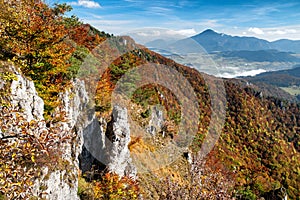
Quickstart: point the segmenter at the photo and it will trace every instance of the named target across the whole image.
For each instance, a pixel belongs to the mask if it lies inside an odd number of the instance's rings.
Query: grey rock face
[[[44,102],[43,101],[38,95],[33,82],[29,80],[24,77],[14,69],[13,70],[17,78],[17,80],[12,81],[11,86],[11,96],[12,100],[11,103],[14,107],[18,107],[23,110],[24,115],[27,116],[27,121],[30,121],[34,119],[43,119],[44,106]]]
[[[91,169],[95,159],[97,163],[105,165],[106,164],[106,160],[105,137],[105,133],[96,116],[94,116],[91,121],[90,120],[82,131],[83,136],[84,140],[84,146],[83,150],[80,155],[80,167],[83,173]]]
[[[85,88],[84,82],[79,80],[74,80],[70,88],[60,95],[61,106],[56,109],[55,113],[64,113],[65,120],[60,122],[56,123],[64,133],[72,133],[74,137],[71,142],[64,143],[61,148],[63,153],[61,157],[62,161],[68,164],[64,167],[57,167],[55,171],[51,171],[46,167],[43,168],[41,175],[34,183],[32,192],[34,196],[41,196],[46,199],[52,200],[80,200],[77,195],[78,185],[78,172],[90,169],[94,159],[97,159],[107,166],[109,170],[116,173],[120,176],[126,175],[136,179],[136,169],[131,160],[128,145],[130,141],[130,132],[127,114],[127,110],[115,105],[113,111],[113,120],[110,124],[106,133],[104,132],[102,124],[97,120],[93,109],[89,107],[89,97]],[[15,70],[13,70],[18,80],[11,82],[11,103],[14,107],[22,110],[27,121],[35,120],[40,121],[38,129],[47,129],[46,124],[43,120],[44,104],[43,100],[39,97],[35,89],[34,83],[26,78]],[[81,153],[81,165],[80,167],[78,158]],[[88,152],[84,153],[83,144]],[[0,86],[6,84],[0,80]]]
[[[35,180],[31,193],[32,195],[42,197],[51,200],[69,200],[75,200],[79,199],[77,195],[78,185],[78,161],[77,157],[81,151],[82,145],[82,136],[78,133],[72,141],[62,145],[62,150],[63,154],[61,158],[64,163],[68,163],[65,167],[61,166],[54,171],[50,171],[46,166],[42,169],[42,172],[39,178]],[[14,68],[14,66],[10,66],[11,70],[17,78],[11,82],[9,99],[13,108],[22,112],[21,115],[28,121],[36,120],[39,124],[35,130],[37,134],[47,129],[43,116],[44,108],[44,102],[38,95],[33,82],[27,79]],[[73,87],[61,95],[62,106],[56,109],[58,113],[64,111],[66,119],[66,121],[57,124],[62,132],[70,133],[75,131],[73,129],[75,124],[79,119],[84,107],[85,107],[88,102],[88,97],[82,82],[75,80],[73,83]],[[20,127],[12,127],[11,131],[17,133]],[[1,83],[2,87],[5,83],[2,79]],[[12,121],[15,119],[7,119]]]
[[[76,189],[73,183],[74,181],[70,179],[70,175],[67,171],[63,170],[64,171],[59,171],[51,172],[48,177],[46,181],[45,180],[37,181],[34,186],[35,191],[37,196],[39,196],[38,195],[44,199],[53,200],[79,200],[79,197],[77,197],[77,186]],[[44,174],[47,174],[48,169],[46,167],[44,170]],[[38,191],[41,189],[39,188],[44,188],[43,191]],[[75,178],[76,176],[75,180],[76,182],[77,176],[76,175]]]
[[[130,177],[134,179],[136,178],[136,168],[133,164],[130,156],[130,152],[128,148],[128,145],[130,141],[130,131],[127,114],[127,110],[119,106],[114,106],[113,111],[113,117],[112,121],[108,123],[107,127],[106,136],[110,140],[106,142],[106,147],[108,151],[107,165],[109,170],[116,173],[120,176],[124,176],[125,175]]]
[[[65,121],[59,123],[63,130],[70,133],[73,132],[75,135],[73,141],[69,143],[62,144],[62,150],[63,154],[62,157],[63,161],[68,163],[67,169],[58,169],[52,172],[48,172],[46,167],[41,177],[35,183],[35,192],[34,192],[37,196],[44,192],[43,197],[50,200],[79,200],[79,197],[77,196],[78,184],[78,180],[79,162],[78,158],[80,153],[82,152],[83,138],[83,131],[86,126],[90,123],[89,115],[86,114],[87,107],[89,99],[83,81],[74,80],[70,89],[66,90],[64,93],[60,94],[60,98],[62,105],[58,108],[56,110],[57,113],[61,112],[65,112]],[[48,188],[44,191],[40,191],[40,186],[44,186],[44,188]]]
[[[71,88],[60,95],[60,99],[62,103],[62,104],[61,108],[58,108],[57,112],[65,112],[65,116],[67,120],[67,122],[63,125],[69,125],[65,128],[71,128],[75,126],[86,126],[87,123],[89,123],[89,119],[93,116],[88,115],[87,112],[88,108],[89,98],[87,91],[86,92],[84,81],[81,81],[77,79],[76,79],[74,80],[73,80]]]
[[[164,121],[163,112],[159,107],[160,106],[153,106],[151,110],[151,118],[149,122],[149,126],[146,129],[146,131],[152,135],[154,135],[162,131]]]

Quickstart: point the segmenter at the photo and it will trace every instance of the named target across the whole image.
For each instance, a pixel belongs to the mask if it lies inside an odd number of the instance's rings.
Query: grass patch
[[[296,95],[294,96],[299,95],[300,95],[300,86],[291,86],[289,87],[279,87],[282,89],[292,95]]]

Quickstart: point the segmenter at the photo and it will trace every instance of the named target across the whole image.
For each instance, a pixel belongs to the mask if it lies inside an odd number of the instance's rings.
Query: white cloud
[[[254,27],[237,30],[235,31],[227,29],[227,30],[223,31],[228,34],[242,36],[256,37],[270,41],[273,41],[281,39],[300,40],[300,25],[295,25],[291,26],[287,26],[271,27],[266,27],[254,28]]]
[[[129,31],[130,32],[123,33],[123,35],[128,35],[132,37],[139,43],[144,44],[150,41],[152,41],[158,39],[162,39],[166,41],[174,41],[188,37],[196,34],[197,32],[193,29],[180,29],[176,30],[172,29],[168,29],[152,27],[147,27],[145,28],[137,29]]]
[[[241,76],[254,76],[258,74],[266,72],[266,70],[265,69],[261,69],[251,70],[251,69],[247,71],[241,71],[232,69],[228,69],[231,70],[231,73],[227,73],[229,72],[219,74],[219,77],[229,78],[233,78]]]
[[[149,28],[145,28],[143,29],[139,29],[130,33],[131,34],[132,34],[143,37],[150,37],[152,38],[157,37],[161,38],[176,37],[181,37],[179,38],[191,36],[196,34],[197,32],[196,33],[195,29],[186,29],[174,30],[170,29],[154,28],[153,29]]]
[[[135,33],[139,36],[148,37],[152,36],[150,37],[160,36],[161,34],[161,32],[157,30],[150,30],[152,31],[147,30],[147,32],[141,32],[143,31],[137,32]]]
[[[70,2],[69,4],[71,5],[80,6],[88,8],[101,8],[100,4],[97,2],[90,0],[79,0],[76,2]]]
[[[279,10],[278,6],[270,5],[271,6],[267,6],[254,9],[253,11],[255,14],[256,15],[263,16],[273,12],[279,12]]]
[[[264,33],[264,31],[262,29],[254,27],[250,27],[248,30],[248,31],[258,35],[263,35]]]
[[[219,24],[217,20],[215,20],[207,19],[209,20],[205,20],[198,23],[198,25],[206,27],[213,28],[222,26],[223,25]]]
[[[154,7],[147,7],[145,13],[146,14],[155,15],[164,16],[168,17],[166,16],[170,16],[170,12],[171,12],[173,11],[169,8],[162,7],[156,6],[152,6]]]
[[[103,29],[101,27],[105,26],[106,27],[116,27],[120,29],[120,27],[128,25],[134,23],[134,21],[128,20],[110,20],[94,19],[87,18],[82,20],[86,23],[92,24],[94,26],[99,27],[100,31],[101,30]]]
[[[297,30],[293,29],[279,29],[277,30],[272,30],[267,32],[268,34],[275,35],[281,35],[297,33]]]
[[[171,11],[171,9],[163,7],[153,6],[155,7],[150,7],[146,9],[148,10],[155,13],[158,12],[158,13],[162,12],[166,12]]]
[[[180,34],[178,35],[190,36],[194,35],[198,32],[194,31],[196,30],[192,28],[193,29],[189,29],[173,30],[169,30],[165,33],[168,34],[172,35],[176,35]]]

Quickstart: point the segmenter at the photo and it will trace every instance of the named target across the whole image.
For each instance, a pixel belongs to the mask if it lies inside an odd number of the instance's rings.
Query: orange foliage
[[[129,200],[138,199],[139,189],[137,185],[136,181],[135,181],[128,177],[120,177],[117,175],[113,173],[107,173],[101,178],[103,179],[99,181],[95,181],[95,184],[93,188],[94,193],[94,197],[97,199],[127,199]]]
[[[91,30],[91,26],[87,24],[85,24],[83,25],[77,26],[71,29],[70,32],[70,36],[69,34],[70,39],[71,39],[76,42],[77,45],[84,46],[90,50],[91,51],[98,45],[103,41],[106,39],[104,37],[100,37],[99,35],[95,33]]]

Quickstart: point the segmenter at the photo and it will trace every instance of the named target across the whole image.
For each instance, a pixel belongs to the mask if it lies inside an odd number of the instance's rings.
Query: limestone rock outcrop
[[[34,86],[34,83],[23,76],[13,67],[12,66],[12,71],[13,71],[16,77],[16,79],[12,81],[11,86],[11,102],[12,106],[17,107],[19,108],[17,109],[22,109],[24,114],[26,117],[27,121],[30,121],[34,119],[43,119],[44,104],[43,100],[39,97],[36,90]]]
[[[108,139],[106,143],[106,147],[109,153],[107,160],[108,164],[107,165],[109,170],[114,172],[121,176],[125,175],[133,178],[134,180],[136,177],[136,172],[137,174],[136,168],[132,162],[132,160],[130,156],[130,152],[128,148],[128,145],[130,141],[130,129],[128,121],[128,114],[126,109],[116,105],[113,109],[113,116],[112,121],[108,123],[107,127],[106,136],[109,140]]]
[[[100,163],[106,166],[108,170],[122,176],[126,175],[136,179],[136,169],[132,162],[128,145],[130,141],[130,130],[127,115],[127,110],[119,106],[114,106],[113,111],[112,121],[107,124],[104,120],[97,119],[94,108],[90,102],[90,98],[86,90],[84,81],[76,79],[74,79],[64,93],[59,93],[59,98],[61,105],[57,107],[53,115],[63,113],[64,120],[46,124],[43,117],[44,109],[44,102],[38,95],[33,82],[17,71],[14,66],[10,66],[12,74],[15,78],[8,84],[0,78],[0,89],[7,85],[11,86],[8,94],[11,106],[20,112],[28,122],[35,121],[39,124],[35,131],[39,133],[42,130],[47,130],[53,126],[58,127],[61,134],[66,133],[73,138],[67,142],[62,142],[60,145],[59,163],[64,163],[54,167],[40,166],[40,175],[34,182],[31,192],[33,196],[51,200],[80,200],[77,194],[78,188],[78,177],[80,171],[84,172],[90,170],[95,160]],[[11,132],[19,131],[18,127],[12,127]],[[108,126],[105,133],[103,126]],[[3,134],[0,128],[0,138]]]
[[[73,138],[72,142],[62,144],[62,153],[61,158],[64,163],[66,163],[64,168],[59,168],[54,171],[50,171],[46,168],[44,169],[40,178],[35,183],[35,194],[38,196],[43,193],[42,197],[52,200],[52,199],[65,200],[75,200],[80,198],[77,196],[78,184],[78,173],[80,169],[78,157],[82,151],[83,141],[83,131],[90,122],[89,117],[85,112],[88,108],[88,102],[89,100],[88,95],[85,89],[84,82],[76,79],[72,83],[71,87],[61,94],[60,95],[61,106],[56,109],[56,113],[64,112],[65,121],[58,123],[62,130],[73,134]],[[41,186],[47,189],[40,190]]]
[[[152,135],[156,135],[154,134],[161,132],[164,124],[164,118],[162,109],[158,106],[156,105],[151,108],[151,119],[150,119],[148,127],[147,126],[146,131]],[[164,133],[163,134],[164,136]]]

